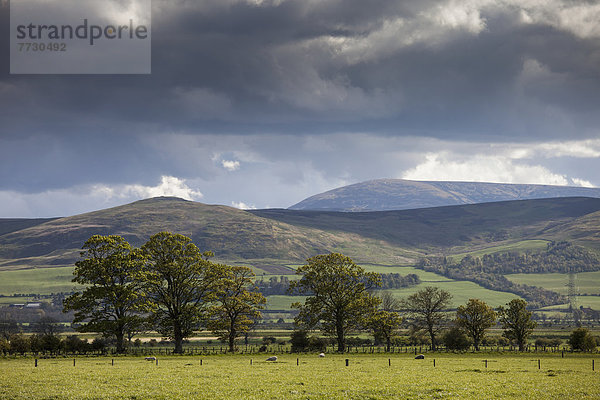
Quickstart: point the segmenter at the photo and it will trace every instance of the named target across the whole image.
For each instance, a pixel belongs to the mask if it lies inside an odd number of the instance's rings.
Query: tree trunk
[[[175,323],[174,326],[174,336],[175,346],[174,353],[178,354],[182,354],[183,352],[182,341],[183,343],[183,336],[179,323]]]
[[[435,334],[432,328],[431,330],[430,328],[429,332],[431,341],[431,345],[432,351],[436,351]]]
[[[475,351],[479,351],[479,340],[474,340],[474,344],[473,342],[475,350]]]
[[[345,337],[344,333],[343,322],[342,321],[338,321],[336,325],[336,329],[337,339],[338,349],[336,350],[342,354],[345,350]]]
[[[116,336],[116,349],[117,353],[124,353],[125,350],[124,345],[124,333],[122,332],[117,332],[115,336]]]
[[[229,334],[229,339],[228,337],[229,345],[229,350],[230,352],[234,352],[235,350],[235,344],[236,332],[233,330],[231,330]]]
[[[388,336],[386,341],[387,345],[386,351],[389,352],[390,352],[391,346],[391,338],[392,337]]]

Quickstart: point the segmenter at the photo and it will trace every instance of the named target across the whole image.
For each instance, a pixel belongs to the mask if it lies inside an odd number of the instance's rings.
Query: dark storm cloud
[[[546,106],[552,106],[568,122],[571,136],[589,135],[589,127],[600,122],[593,112],[600,100],[598,55],[600,47],[597,37],[584,38],[542,22],[518,23],[519,11],[514,7],[492,6],[485,2],[473,2],[471,19],[479,18],[485,26],[474,32],[468,19],[455,21],[434,22],[445,15],[423,18],[443,6],[458,7],[461,2],[335,1],[293,1],[252,3],[240,1],[156,2],[153,18],[152,76],[7,76],[5,64],[1,81],[3,130],[21,134],[34,131],[79,134],[106,131],[118,134],[184,129],[200,132],[292,132],[370,131],[391,134],[422,133],[435,137],[453,137],[461,135],[520,136],[526,132],[531,136],[557,137],[567,128],[543,113]],[[518,81],[526,59],[535,59],[561,79],[523,82]],[[354,50],[341,51],[334,41],[363,42]],[[400,19],[405,27],[385,33],[386,26]],[[360,46],[369,46],[372,52],[361,59]],[[533,132],[528,120],[543,121]],[[7,21],[5,8],[1,18]]]
[[[450,1],[331,0],[245,1],[231,0],[173,1],[154,0],[152,27],[152,75],[90,75],[8,75],[8,59],[0,64],[0,189],[31,191],[63,187],[89,182],[154,184],[160,174],[211,180],[220,161],[209,160],[227,146],[198,146],[198,154],[178,155],[183,146],[165,156],[165,147],[177,141],[170,133],[204,136],[219,134],[243,136],[262,135],[286,135],[286,143],[302,143],[305,136],[338,133],[437,138],[448,141],[505,142],[581,139],[598,136],[600,93],[600,33],[584,15],[598,15],[596,4],[549,1],[540,6],[536,2],[500,1]],[[326,176],[343,176],[346,166],[341,158],[324,156],[311,162]],[[294,159],[295,145],[285,153],[262,137],[259,153],[266,159]],[[8,54],[8,7],[1,7],[1,53]],[[283,179],[302,181],[302,175],[290,168]]]

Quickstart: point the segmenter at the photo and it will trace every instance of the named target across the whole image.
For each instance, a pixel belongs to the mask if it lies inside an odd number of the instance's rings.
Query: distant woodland
[[[259,290],[264,296],[277,295],[296,295],[297,293],[288,291],[290,282],[287,276],[280,276],[279,278],[275,277],[272,277],[267,280],[256,280],[255,283]],[[418,275],[414,274],[403,275],[396,273],[379,274],[381,277],[381,286],[378,288],[383,290],[392,289],[397,289],[410,287],[418,285],[421,281]]]

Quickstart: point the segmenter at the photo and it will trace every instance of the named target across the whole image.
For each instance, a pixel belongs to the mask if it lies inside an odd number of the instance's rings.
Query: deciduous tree
[[[432,350],[436,350],[436,335],[444,326],[448,320],[448,316],[446,311],[450,304],[452,296],[449,292],[436,287],[427,287],[415,293],[402,301],[402,307],[413,321],[416,328],[426,330],[430,337]]]
[[[251,329],[257,319],[261,318],[260,309],[264,308],[266,298],[257,289],[253,282],[254,274],[250,268],[239,266],[220,266],[222,274],[217,283],[215,294],[215,302],[209,309],[208,329],[215,333],[220,339],[227,342],[231,352],[235,351],[235,342],[238,337],[242,336]]]
[[[350,258],[338,253],[332,253],[327,255],[319,255],[308,259],[307,264],[297,269],[297,274],[301,275],[300,280],[290,282],[290,291],[296,290],[300,294],[304,294],[308,296],[304,304],[295,303],[291,306],[300,310],[296,320],[297,325],[310,329],[318,327],[326,334],[336,338],[338,351],[343,352],[346,347],[346,336],[351,331],[366,327],[368,320],[375,312],[380,302],[378,298],[369,293],[370,289],[380,284],[380,278],[378,274],[366,271],[354,263]]]
[[[536,322],[531,320],[532,313],[526,309],[527,303],[521,299],[512,299],[506,306],[508,307],[499,307],[498,310],[499,318],[504,330],[503,336],[518,343],[519,351],[524,351],[529,336],[533,331],[536,326]]]
[[[139,313],[145,308],[145,299],[141,290],[143,261],[142,255],[120,236],[105,236],[95,235],[85,242],[81,254],[82,260],[76,262],[73,281],[87,286],[84,290],[76,293],[64,300],[63,312],[74,310],[74,323],[79,324],[76,329],[81,332],[99,332],[108,337],[115,336],[117,352],[125,352],[124,339],[127,332],[139,326],[143,321]]]
[[[458,307],[456,315],[456,324],[465,330],[466,334],[472,339],[475,350],[479,351],[479,346],[485,335],[485,331],[494,325],[496,320],[496,312],[488,305],[484,301],[477,299],[469,299],[466,305],[462,305]]]
[[[369,326],[374,335],[375,339],[386,344],[386,351],[390,351],[392,339],[397,335],[402,319],[397,312],[380,309],[373,314],[369,321]]]
[[[147,243],[142,246],[142,251],[146,260],[146,273],[144,281],[145,291],[152,307],[152,321],[159,333],[174,340],[175,344],[174,353],[183,353],[183,339],[190,336],[194,330],[199,328],[200,322],[206,319],[209,302],[215,298],[216,285],[220,275],[220,267],[207,259],[213,254],[209,252],[201,253],[188,237],[168,232],[162,232],[152,236]]]

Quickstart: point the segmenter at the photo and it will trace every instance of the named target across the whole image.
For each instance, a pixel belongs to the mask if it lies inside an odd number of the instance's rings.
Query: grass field
[[[47,268],[29,269],[6,271],[0,271],[0,294],[5,295],[11,295],[15,293],[22,293],[27,294],[31,293],[42,294],[48,294],[62,292],[69,292],[80,286],[71,282],[74,267],[57,267],[55,268]]]
[[[404,289],[397,289],[389,290],[393,295],[399,298],[408,296],[422,289],[426,286],[435,286],[452,293],[452,305],[455,307],[466,303],[471,298],[477,298],[482,300],[492,307],[496,307],[507,303],[514,298],[519,298],[519,296],[510,293],[494,291],[484,288],[472,282],[466,281],[450,281],[446,282],[441,282],[431,283],[425,282],[413,287]]]
[[[569,274],[548,273],[546,274],[516,274],[506,275],[507,278],[516,283],[542,287],[565,295],[569,294],[567,285],[569,281]],[[591,294],[600,295],[600,270],[593,272],[585,272],[576,274],[575,284],[577,293],[586,294]]]
[[[487,254],[492,254],[508,252],[516,252],[537,251],[546,249],[549,241],[545,240],[525,240],[517,242],[504,244],[500,245],[472,251],[450,255],[449,258],[454,261],[459,261],[467,255],[470,255],[474,257],[480,257]]]
[[[600,309],[600,296],[577,296],[576,302],[576,306],[578,307],[582,306],[587,308],[588,307],[596,310]],[[542,308],[542,310],[563,309],[568,309],[569,304],[565,304],[559,305],[550,306]]]
[[[563,359],[558,355],[439,354],[427,355],[425,360],[414,360],[412,355],[328,355],[322,359],[313,354],[296,356],[283,354],[276,363],[266,362],[267,355],[240,356],[166,357],[158,359],[158,364],[133,357],[115,358],[114,367],[109,358],[78,358],[74,367],[72,359],[41,359],[36,369],[32,358],[0,359],[0,398],[8,400],[65,399],[342,399],[433,399],[445,398],[468,399],[589,399],[600,397],[599,371],[592,372],[592,356],[570,355]],[[345,358],[349,359],[349,366],[345,366]],[[538,370],[538,358],[542,366]],[[486,368],[484,358],[489,360]]]

